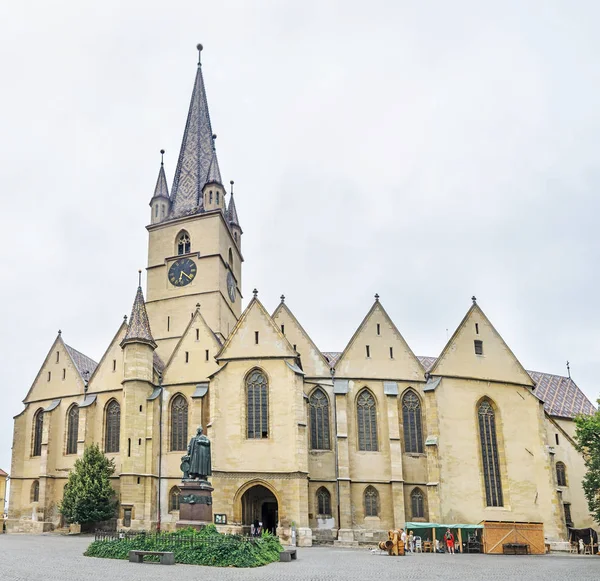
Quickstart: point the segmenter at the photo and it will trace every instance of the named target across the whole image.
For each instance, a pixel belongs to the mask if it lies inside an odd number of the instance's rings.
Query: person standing
[[[409,532],[408,539],[408,546],[410,553],[414,553],[414,545],[415,541],[414,538],[414,534],[412,530]]]
[[[448,553],[454,554],[454,536],[450,529],[448,528],[444,536],[444,538],[446,545]]]
[[[401,534],[400,536],[400,540],[404,550],[404,555],[406,552],[407,535],[404,529],[400,529]]]

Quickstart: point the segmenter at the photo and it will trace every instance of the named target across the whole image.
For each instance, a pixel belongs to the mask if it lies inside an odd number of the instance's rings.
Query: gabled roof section
[[[4,470],[0,469],[0,477],[7,477],[8,475]]]
[[[183,138],[172,188],[170,218],[176,218],[203,211],[203,203],[202,190],[205,184],[212,179],[221,183],[220,174],[214,148],[214,141],[200,59],[198,66]],[[199,56],[203,46],[198,44]]]
[[[242,359],[247,359],[265,357],[296,358],[297,355],[293,348],[257,297],[257,291],[254,291],[254,296],[236,324],[217,356],[217,360]],[[256,332],[258,332],[258,344],[256,340]]]
[[[150,203],[157,198],[162,198],[169,199],[169,195],[167,182],[164,167],[164,163],[161,159],[161,164],[153,196]],[[163,154],[165,150],[161,150],[161,154]]]
[[[126,335],[121,343],[122,347],[129,343],[145,343],[156,349],[156,344],[153,339],[151,331],[143,294],[141,286],[138,286],[137,292],[134,301]]]
[[[65,348],[72,360],[75,367],[83,379],[88,378],[93,374],[98,365],[98,363],[79,351],[65,344]]]
[[[435,375],[472,378],[512,383],[534,388],[534,382],[519,361],[478,305],[474,298],[472,305],[439,356],[430,370],[430,374]],[[475,353],[475,341],[482,341],[483,354],[479,355]]]
[[[335,363],[336,377],[363,377],[387,379],[391,378],[412,381],[424,381],[424,369],[387,313],[376,294],[373,305],[353,335],[345,349]],[[369,353],[367,356],[367,345]]]
[[[417,357],[421,363],[426,372],[429,372],[435,363],[437,359],[436,357],[422,356],[417,356]]]
[[[285,303],[282,294],[282,299],[272,316],[272,319],[280,330],[283,324],[285,330],[284,334],[288,340],[292,345],[296,344],[296,350],[300,355],[302,364],[302,368],[306,375],[310,377],[330,377],[330,367],[328,361],[320,351]]]
[[[579,414],[592,415],[596,413],[596,408],[589,400],[571,378],[538,372],[530,371],[528,372],[536,384],[535,395],[544,402],[544,407],[548,414],[565,418],[573,418]]]

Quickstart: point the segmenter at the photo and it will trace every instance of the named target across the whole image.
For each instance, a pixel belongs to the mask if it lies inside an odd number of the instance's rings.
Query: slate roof
[[[126,334],[121,344],[122,346],[129,342],[140,342],[147,343],[155,347],[156,345],[152,336],[141,285],[137,290]]]
[[[160,168],[154,193],[152,200],[156,198],[164,198],[169,199],[169,195],[167,182],[165,173],[164,169],[164,165],[161,161],[161,166]]]
[[[65,344],[65,347],[69,354],[75,365],[77,370],[81,377],[85,379],[84,373],[88,372],[88,379],[92,375],[98,365],[98,363],[93,360],[89,357],[75,349]]]
[[[160,373],[164,372],[165,364],[155,350],[153,353],[153,366],[156,371]]]
[[[230,225],[235,225],[239,227],[239,220],[236,207],[234,199],[232,190],[229,203],[227,210],[227,220]]]
[[[586,414],[590,415],[596,413],[596,408],[589,400],[571,378],[533,371],[527,371],[537,386],[533,392],[543,403],[547,413],[553,416],[572,418],[579,414]],[[437,358],[428,356],[416,356],[427,372],[432,368]],[[334,367],[342,352],[322,352],[328,361],[331,367]]]

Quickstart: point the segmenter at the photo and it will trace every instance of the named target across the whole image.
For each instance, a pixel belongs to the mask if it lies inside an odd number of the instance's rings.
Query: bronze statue
[[[203,428],[199,427],[195,436],[190,439],[187,450],[187,455],[182,457],[181,469],[183,473],[183,480],[195,480],[206,481],[207,477],[212,475],[211,460],[210,441],[207,436],[203,435]]]

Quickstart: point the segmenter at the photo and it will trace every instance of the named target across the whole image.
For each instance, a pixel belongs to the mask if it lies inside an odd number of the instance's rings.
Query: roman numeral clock
[[[189,258],[182,258],[174,262],[169,269],[168,274],[169,282],[173,285],[179,287],[185,286],[193,281],[197,273],[197,267],[194,261]]]

